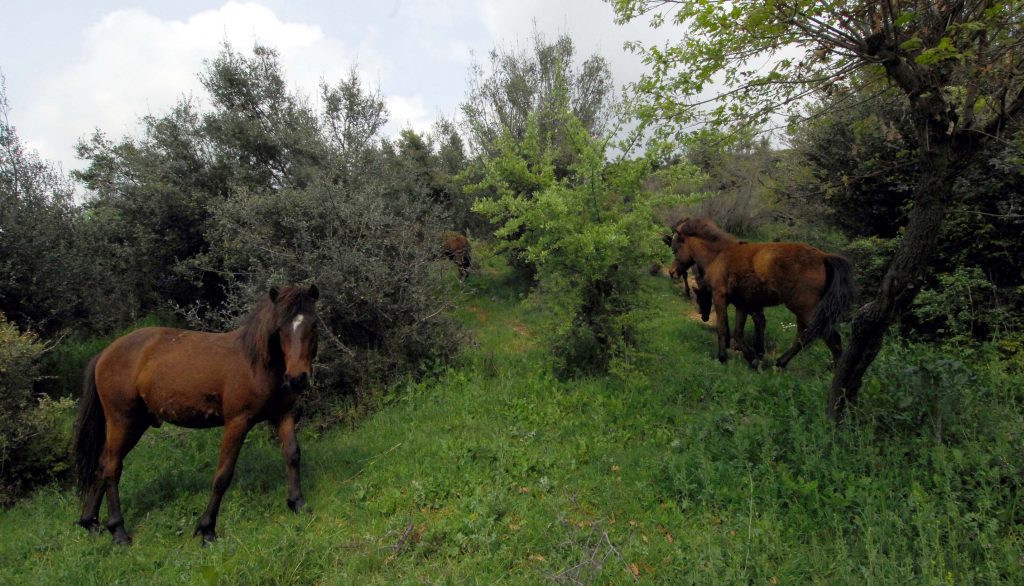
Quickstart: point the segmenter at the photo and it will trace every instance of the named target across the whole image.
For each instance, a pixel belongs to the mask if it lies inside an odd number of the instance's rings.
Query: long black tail
[[[826,255],[824,261],[826,272],[826,290],[816,309],[811,322],[805,331],[802,340],[805,345],[830,332],[852,305],[856,294],[856,288],[853,276],[853,267],[849,260],[841,256],[835,255]]]
[[[91,359],[84,372],[83,392],[81,397],[75,426],[74,443],[74,456],[78,487],[83,491],[93,484],[100,457],[105,441],[105,418],[102,405],[99,399],[95,379],[95,372],[99,354]]]

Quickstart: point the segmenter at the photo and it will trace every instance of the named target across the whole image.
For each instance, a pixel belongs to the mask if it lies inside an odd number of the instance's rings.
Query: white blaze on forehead
[[[292,324],[293,331],[297,332],[304,320],[304,316],[300,314],[295,317]]]

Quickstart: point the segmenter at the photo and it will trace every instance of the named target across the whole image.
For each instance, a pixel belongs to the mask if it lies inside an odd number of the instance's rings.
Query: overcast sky
[[[214,2],[195,0],[156,1],[73,0],[0,0],[0,69],[6,78],[12,121],[20,136],[44,157],[61,163],[65,170],[83,167],[72,152],[76,140],[99,128],[113,138],[137,133],[139,116],[164,113],[183,94],[205,97],[197,76],[203,60],[215,56],[223,40],[248,53],[256,41],[278,48],[292,89],[315,96],[318,79],[338,80],[354,63],[364,80],[379,86],[387,100],[392,120],[389,133],[407,126],[424,132],[439,115],[454,116],[465,94],[469,64],[496,46],[525,46],[535,26],[550,39],[561,33],[571,34],[581,55],[599,53],[609,60],[617,86],[636,79],[643,70],[637,58],[621,49],[625,39],[659,45],[672,30],[654,31],[637,22],[624,27],[614,24],[611,7],[600,0],[451,0],[299,1],[269,0]]]

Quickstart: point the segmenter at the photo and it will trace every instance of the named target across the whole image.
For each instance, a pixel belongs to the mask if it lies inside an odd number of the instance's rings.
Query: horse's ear
[[[308,294],[315,302],[319,297],[319,290],[316,284],[313,284],[309,287]]]
[[[279,293],[277,289],[272,287],[269,291],[269,297],[272,303],[276,302]]]

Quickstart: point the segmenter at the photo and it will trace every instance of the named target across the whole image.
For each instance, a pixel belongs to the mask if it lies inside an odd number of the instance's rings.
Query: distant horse
[[[836,361],[841,353],[841,339],[834,326],[852,304],[855,292],[851,263],[843,257],[825,253],[808,245],[799,243],[739,243],[724,248],[708,266],[696,294],[702,317],[707,322],[713,305],[717,316],[718,358],[724,363],[727,359],[726,350],[729,344],[727,306],[731,304],[747,312],[762,311],[766,306],[783,305],[796,315],[797,334],[793,344],[775,363],[783,369],[801,349],[821,336]],[[680,229],[687,242],[718,236],[723,232],[709,220],[701,225],[690,224]],[[746,359],[753,364],[756,354],[740,339],[740,346]]]
[[[296,434],[296,403],[300,392],[306,387],[317,348],[317,317],[314,305],[320,294],[315,285],[308,288],[292,287],[271,290],[236,330],[225,333],[207,333],[168,328],[142,328],[117,339],[88,363],[75,433],[75,465],[84,500],[79,525],[91,531],[100,531],[98,516],[103,495],[107,497],[109,517],[105,524],[117,544],[130,544],[121,510],[118,487],[124,459],[149,427],[158,427],[164,422],[191,428],[225,427],[211,498],[193,534],[201,534],[204,545],[216,539],[215,526],[222,497],[230,485],[239,451],[249,430],[264,419],[274,424],[285,459],[288,482],[287,505],[296,513],[305,505],[300,485],[300,450]]]
[[[471,248],[470,243],[467,237],[460,233],[454,232],[446,232],[442,238],[442,249],[443,255],[454,263],[458,267],[461,280],[466,278],[471,263]]]

